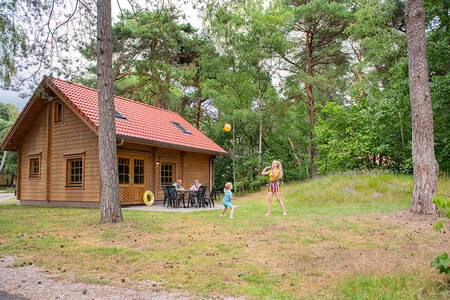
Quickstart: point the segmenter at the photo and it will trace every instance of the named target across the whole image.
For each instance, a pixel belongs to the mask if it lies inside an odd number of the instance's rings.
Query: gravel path
[[[15,296],[0,290],[0,299],[3,300],[27,300],[26,298]]]
[[[122,206],[123,211],[124,210],[133,210],[148,211],[169,212],[186,213],[202,211],[216,210],[220,210],[224,208],[222,204],[217,204],[213,207],[198,207],[200,208],[192,207],[187,208],[179,207],[180,208],[167,207],[162,205],[156,204],[158,205],[153,205],[149,207],[145,205]]]
[[[13,193],[8,193],[0,192],[0,204],[17,204],[21,203],[17,200],[16,199]],[[2,299],[1,297],[0,299]]]
[[[10,193],[0,192],[0,201],[5,200],[11,199],[11,198],[15,197],[14,193]]]
[[[150,281],[136,282],[137,288],[135,289],[113,286],[81,283],[76,283],[68,279],[60,279],[57,274],[46,273],[41,269],[32,265],[20,267],[13,267],[15,260],[13,257],[1,256],[0,261],[0,290],[10,294],[30,299],[90,299],[98,300],[103,299],[189,299],[194,297],[179,293],[170,293],[162,290],[161,286]],[[0,299],[3,299],[1,293]],[[18,298],[9,298],[13,300]]]

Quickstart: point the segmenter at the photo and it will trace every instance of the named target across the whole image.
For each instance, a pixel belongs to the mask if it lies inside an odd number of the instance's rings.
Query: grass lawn
[[[188,214],[123,210],[124,223],[111,225],[99,225],[99,210],[25,207],[11,204],[0,206],[0,254],[17,256],[21,259],[17,266],[30,261],[62,276],[71,273],[80,281],[128,286],[134,286],[136,281],[148,279],[162,282],[167,289],[180,289],[198,295],[244,295],[250,298],[294,298],[417,299],[449,299],[450,279],[430,267],[430,261],[444,251],[450,252],[450,235],[448,226],[443,234],[435,232],[430,226],[437,221],[437,217],[415,216],[408,213],[412,191],[412,177],[386,174],[329,176],[311,182],[282,186],[282,194],[289,216],[283,217],[276,203],[272,217],[264,217],[267,206],[264,192],[242,196],[233,202],[238,205],[234,220],[219,217],[219,211],[192,212]],[[439,193],[450,195],[450,178],[440,178]]]

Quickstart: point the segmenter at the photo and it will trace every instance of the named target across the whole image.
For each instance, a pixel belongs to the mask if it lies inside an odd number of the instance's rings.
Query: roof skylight
[[[180,123],[172,121],[169,121],[173,124],[180,130],[184,133],[187,134],[192,134],[192,133],[183,127]]]
[[[115,117],[120,119],[127,120],[127,118],[121,114],[121,113],[116,110],[115,111]]]

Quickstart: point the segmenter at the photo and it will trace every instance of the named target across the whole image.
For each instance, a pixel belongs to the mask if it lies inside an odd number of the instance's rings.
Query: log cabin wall
[[[97,137],[70,108],[60,101],[54,101],[46,104],[22,142],[19,151],[20,199],[25,205],[36,200],[36,204],[42,205],[45,200],[49,205],[68,206],[66,202],[73,202],[78,204],[72,206],[98,206],[100,195],[100,185],[98,163],[98,150]],[[66,158],[83,156],[83,187],[66,187]],[[38,177],[30,178],[30,158],[36,158],[40,160],[40,171]],[[58,103],[62,104],[62,120],[54,123],[55,107]]]
[[[95,133],[91,131],[83,121],[65,104],[62,105],[62,120],[55,123],[55,105],[62,102],[54,101],[51,105],[51,128],[49,137],[50,151],[50,201],[100,202],[100,178],[99,167],[98,144],[98,139]],[[67,173],[66,159],[83,157],[83,187],[67,187]]]
[[[19,151],[18,171],[19,175],[18,200],[37,200],[46,201],[46,187],[47,169],[44,167],[47,163],[46,148],[46,135],[47,129],[46,125],[47,117],[46,112],[48,111],[44,108],[36,120],[35,119],[31,128],[26,136],[22,141]],[[40,165],[39,176],[35,177],[30,177],[30,160],[35,158],[39,159]]]
[[[213,156],[197,153],[163,148],[147,145],[126,142],[118,148],[118,156],[123,155],[129,156],[146,154],[146,189],[154,192],[156,200],[164,200],[164,194],[161,185],[161,166],[168,163],[174,167],[173,176],[171,183],[173,183],[178,179],[182,179],[184,188],[189,189],[193,181],[197,179],[204,185],[208,185],[208,192],[210,189],[209,185],[210,167],[209,161]]]
[[[164,200],[164,194],[161,185],[161,166],[164,164],[171,164],[175,165],[175,173],[172,182],[173,183],[178,179],[182,180],[184,189],[189,189],[196,178],[203,185],[208,186],[207,191],[209,192],[210,188],[209,185],[210,167],[209,163],[210,155],[192,152],[180,151],[158,148],[155,153],[156,162],[160,164],[155,163],[156,190],[155,197],[158,200]]]
[[[173,184],[177,179],[181,179],[183,182],[183,186],[185,186],[185,181],[183,177],[181,166],[181,151],[164,149],[158,147],[155,152],[155,156],[156,160],[155,165],[155,179],[156,184],[155,191],[156,191],[155,196],[156,200],[164,200],[164,193],[161,187],[161,169],[162,165],[170,164],[170,165],[174,166],[172,181]]]
[[[184,158],[184,166],[185,170],[184,174],[185,178],[185,183],[184,187],[188,189],[190,188],[193,182],[197,179],[203,185],[207,186],[207,192],[209,192],[211,187],[210,186],[209,178],[210,174],[210,166],[209,162],[210,156],[208,155],[199,154],[195,153],[187,152]]]

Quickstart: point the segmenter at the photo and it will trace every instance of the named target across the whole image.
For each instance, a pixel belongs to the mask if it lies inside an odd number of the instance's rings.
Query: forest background
[[[232,155],[216,159],[215,171],[216,185],[221,187],[227,181],[233,181],[238,191],[254,191],[268,180],[258,174],[275,158],[284,164],[285,182],[308,179],[317,175],[350,170],[384,169],[397,173],[412,174],[411,137],[411,109],[409,98],[407,45],[404,17],[404,0],[327,1],[323,0],[248,1],[183,1],[201,14],[202,30],[195,29],[187,20],[177,1],[149,1],[145,7],[129,0],[128,8],[122,8],[113,25],[113,70],[115,94],[178,112]],[[96,88],[96,35],[95,20],[88,17],[96,8],[77,0],[73,3],[74,11],[82,9],[87,13],[77,26],[63,21],[46,27],[31,41],[24,26],[7,26],[15,9],[0,7],[3,34],[15,41],[15,47],[2,51],[0,77],[7,87],[20,88],[26,78],[34,86],[49,69],[54,77],[62,77]],[[424,0],[430,87],[433,106],[435,151],[441,174],[450,170],[450,99],[448,11],[449,1]],[[2,137],[17,114],[13,107],[1,107]],[[36,4],[36,28],[52,13],[53,7]],[[51,47],[33,47],[39,40],[51,35]],[[6,161],[5,172],[15,174],[14,155]],[[69,57],[78,50],[84,63]],[[225,122],[233,126],[229,134],[223,130]],[[13,4],[17,1],[7,0],[4,5]],[[25,57],[36,61],[30,65]],[[66,45],[57,51],[58,45]]]

